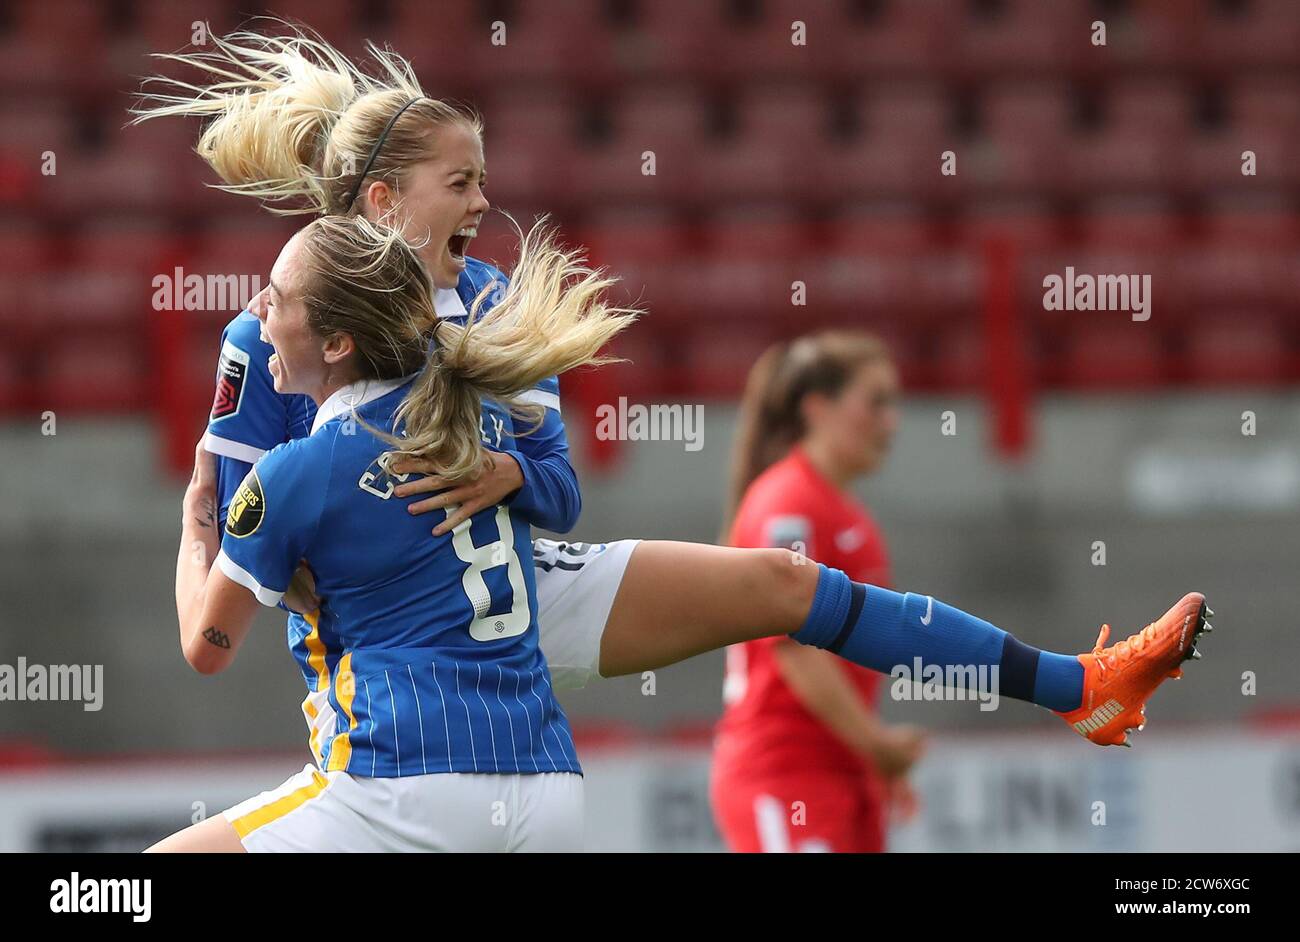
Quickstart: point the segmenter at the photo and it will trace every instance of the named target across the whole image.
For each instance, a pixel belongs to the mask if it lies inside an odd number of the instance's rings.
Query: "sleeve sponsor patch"
[[[265,500],[262,486],[255,469],[250,470],[231,501],[227,512],[226,533],[235,538],[243,538],[251,535],[257,531],[264,517]]]
[[[765,525],[765,545],[772,547],[782,547],[805,553],[811,538],[812,529],[810,520],[805,516],[785,515],[771,517]]]
[[[228,341],[223,346],[218,368],[216,389],[210,419],[214,421],[236,414],[240,409],[251,357]]]

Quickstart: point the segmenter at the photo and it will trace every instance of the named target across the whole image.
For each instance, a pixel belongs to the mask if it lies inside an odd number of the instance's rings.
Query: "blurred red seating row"
[[[1293,323],[1274,315],[1197,324],[1172,343],[1168,335],[1123,321],[1079,321],[1065,337],[1049,343],[1032,333],[1028,338],[1032,383],[1046,388],[1134,390],[1174,384],[1273,385],[1300,381],[1300,343]],[[74,335],[45,344],[37,351],[7,345],[0,353],[0,412],[38,413],[47,409],[92,412],[144,411],[164,392],[157,387],[149,349],[134,332],[96,335]],[[636,398],[650,395],[733,396],[739,393],[750,366],[768,344],[797,331],[835,324],[825,318],[795,325],[712,323],[702,320],[667,331],[655,329],[649,321],[635,329],[615,350],[630,361],[610,367],[604,381],[613,394]],[[978,324],[969,323],[939,336],[920,334],[893,322],[853,320],[840,325],[873,329],[889,343],[910,391],[975,390],[985,383],[986,370],[984,345]],[[196,344],[188,372],[189,389],[166,389],[165,396],[202,404],[209,394],[217,328],[213,325],[211,344]]]
[[[513,210],[523,203],[580,211],[615,203],[635,203],[696,209],[787,199],[806,206],[828,208],[850,201],[901,199],[959,204],[991,197],[1078,199],[1121,194],[1200,198],[1208,194],[1300,190],[1300,164],[1289,157],[1300,145],[1300,131],[1285,138],[1272,132],[1248,140],[1257,157],[1257,175],[1241,174],[1242,138],[1224,135],[1181,145],[1146,135],[1093,137],[1064,148],[1045,141],[1015,145],[981,140],[956,147],[957,175],[940,173],[945,142],[868,138],[839,146],[795,151],[748,139],[719,143],[697,150],[668,139],[617,142],[585,151],[560,146],[488,145],[490,199]],[[211,186],[212,174],[194,157],[160,159],[157,154],[185,155],[189,140],[180,149],[152,151],[146,158],[129,146],[92,154],[56,149],[55,174],[43,173],[41,151],[17,154],[0,147],[0,205],[48,217],[73,220],[91,212],[201,216],[231,212],[241,201]]]
[[[608,15],[615,6],[600,0],[550,0],[543,6],[525,3],[495,5],[467,0],[392,4],[388,21],[367,21],[370,5],[356,0],[279,0],[275,13],[310,23],[334,43],[351,44],[366,36],[401,47],[412,35],[428,38],[416,52],[423,75],[454,79],[476,69],[502,81],[558,74],[595,83],[622,72],[729,77],[737,68],[807,75],[861,75],[901,69],[946,69],[964,74],[1012,71],[1110,70],[1118,66],[1211,68],[1244,64],[1293,64],[1300,45],[1300,25],[1288,0],[1260,0],[1236,5],[1210,0],[1150,0],[1101,10],[1084,0],[1002,0],[998,3],[973,3],[966,0],[887,0],[867,5],[844,0],[766,0],[742,6],[718,0],[648,0],[622,5],[632,16],[615,19]],[[58,37],[73,49],[102,45],[105,36],[127,31],[164,50],[188,43],[190,24],[197,18],[222,31],[234,24],[244,4],[162,0],[110,5],[90,0],[19,0],[14,4],[13,39],[29,45],[43,37]],[[1091,44],[1091,23],[1099,17],[1108,24],[1106,47]],[[506,45],[493,44],[493,15],[502,15]],[[791,23],[805,24],[807,46],[791,44]]]

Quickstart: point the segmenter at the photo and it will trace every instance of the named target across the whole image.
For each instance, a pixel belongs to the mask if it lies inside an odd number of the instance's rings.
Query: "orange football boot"
[[[1214,630],[1205,618],[1213,615],[1201,593],[1192,592],[1187,594],[1158,620],[1121,642],[1104,648],[1110,632],[1110,625],[1103,625],[1093,651],[1077,656],[1084,669],[1083,699],[1080,708],[1059,714],[1078,733],[1096,744],[1129,746],[1129,730],[1142,730],[1145,724],[1145,702],[1166,678],[1181,678],[1183,661],[1202,657],[1194,645],[1201,634]]]

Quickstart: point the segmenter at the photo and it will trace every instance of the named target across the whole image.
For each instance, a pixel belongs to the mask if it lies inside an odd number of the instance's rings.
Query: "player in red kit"
[[[718,825],[730,848],[739,852],[778,851],[879,852],[885,848],[885,827],[891,795],[912,803],[905,776],[923,750],[923,735],[913,727],[884,725],[874,711],[883,675],[781,637],[750,641],[728,648],[723,713],[715,745],[711,797]],[[891,584],[889,558],[882,535],[867,510],[846,491],[853,480],[880,467],[897,424],[898,375],[881,343],[867,335],[836,332],[809,336],[768,351],[752,371],[742,405],[741,431],[735,454],[732,487],[734,517],[727,542],[740,547],[786,547],[847,573],[851,579],[885,587]]]

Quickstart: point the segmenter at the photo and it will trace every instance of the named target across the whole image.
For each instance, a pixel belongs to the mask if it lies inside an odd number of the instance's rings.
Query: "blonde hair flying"
[[[577,251],[559,246],[552,233],[538,223],[523,237],[519,262],[500,302],[480,314],[487,290],[477,298],[464,325],[437,319],[430,281],[415,248],[395,230],[360,217],[324,216],[305,227],[302,251],[308,324],[322,336],[345,331],[353,336],[362,378],[391,379],[419,373],[396,415],[402,435],[374,430],[395,448],[390,454],[431,461],[450,484],[473,477],[490,458],[483,448],[479,422],[484,398],[503,402],[518,420],[538,423],[545,407],[513,401],[545,378],[582,366],[610,362],[599,351],[637,316],[637,310],[607,305],[602,296],[615,280],[586,266]]]
[[[271,35],[244,30],[211,39],[211,51],[155,54],[159,58],[195,68],[210,78],[205,85],[162,76],[146,79],[132,111],[134,123],[165,116],[197,116],[211,119],[202,132],[196,150],[222,180],[221,190],[259,199],[275,213],[350,214],[365,178],[399,183],[405,169],[432,156],[436,128],[460,122],[481,137],[482,120],[466,107],[426,96],[408,61],[390,49],[366,44],[374,68],[367,72],[309,30],[274,20],[286,33]],[[383,135],[383,145],[366,171],[367,160]],[[386,135],[383,130],[401,112]]]

